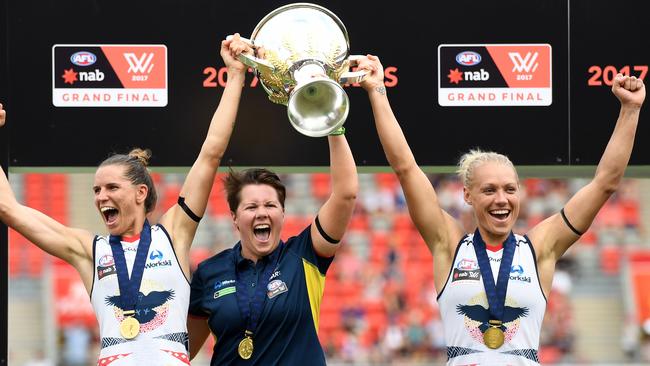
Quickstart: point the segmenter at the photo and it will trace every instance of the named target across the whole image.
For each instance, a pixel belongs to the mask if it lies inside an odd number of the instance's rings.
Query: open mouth
[[[270,237],[271,229],[270,225],[266,224],[261,224],[256,226],[255,226],[253,231],[256,239],[263,242],[268,241],[269,237]]]
[[[499,210],[493,210],[489,212],[491,216],[501,221],[506,220],[510,214],[511,210],[501,209]]]
[[[100,208],[101,213],[104,217],[106,224],[110,225],[116,221],[119,212],[116,208],[112,207],[105,206]]]

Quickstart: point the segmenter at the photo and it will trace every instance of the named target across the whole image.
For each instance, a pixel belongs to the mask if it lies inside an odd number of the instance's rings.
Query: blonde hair
[[[462,155],[458,164],[458,168],[456,171],[464,186],[469,188],[473,182],[473,173],[475,168],[487,162],[492,162],[502,164],[511,167],[517,176],[518,180],[518,174],[511,160],[505,155],[490,151],[483,151],[477,147]]]

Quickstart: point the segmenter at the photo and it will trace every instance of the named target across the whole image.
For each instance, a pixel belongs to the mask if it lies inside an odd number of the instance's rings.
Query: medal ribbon
[[[247,283],[241,280],[241,275],[237,268],[237,263],[235,258],[236,286],[236,290],[237,300],[241,315],[246,324],[246,336],[251,336],[255,333],[258,323],[261,314],[265,303],[266,289],[272,274],[277,266],[282,249],[283,243],[281,242],[279,247],[271,256],[269,263],[267,263],[265,270],[251,298],[249,294]],[[233,255],[236,259],[235,251],[233,251]]]
[[[123,249],[121,242],[121,236],[110,235],[109,241],[111,248],[115,264],[120,292],[120,297],[122,305],[121,307],[123,311],[130,311],[134,310],[138,301],[138,294],[142,279],[148,252],[151,242],[151,228],[147,220],[145,219],[139,242],[133,267],[129,279],[127,266]]]
[[[488,302],[490,315],[491,320],[497,320],[502,321],[505,309],[504,307],[511,266],[513,260],[516,244],[514,235],[511,231],[506,241],[503,244],[503,252],[498,274],[496,286],[495,284],[490,262],[486,250],[486,245],[482,238],[478,229],[474,232],[473,243],[484,285]]]

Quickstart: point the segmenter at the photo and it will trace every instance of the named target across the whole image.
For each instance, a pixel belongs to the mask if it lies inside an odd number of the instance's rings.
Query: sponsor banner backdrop
[[[52,73],[53,105],[59,107],[163,107],[167,105],[167,48],[163,45],[55,45],[52,49]]]
[[[438,103],[442,106],[547,106],[552,104],[551,46],[547,44],[487,44],[485,45],[439,45],[438,50],[439,81],[438,90]]]
[[[461,154],[475,147],[507,154],[516,165],[597,165],[618,114],[619,105],[609,89],[614,68],[640,76],[648,65],[649,41],[643,15],[650,12],[650,1],[621,0],[620,4],[605,0],[547,1],[483,1],[460,5],[454,2],[434,2],[432,11],[415,11],[423,5],[415,0],[404,0],[398,5],[325,0],[318,3],[330,10],[346,25],[352,55],[378,54],[384,67],[384,83],[397,118],[420,166],[454,166]],[[285,2],[235,3],[172,0],[162,3],[154,0],[97,2],[78,0],[45,3],[34,0],[7,0],[7,26],[8,100],[4,104],[9,112],[8,133],[10,165],[20,167],[94,167],[111,152],[128,152],[133,146],[152,149],[151,167],[189,167],[194,162],[229,77],[219,53],[222,39],[237,32],[249,38],[259,21]],[[288,122],[286,106],[271,103],[252,70],[246,76],[236,124],[222,166],[246,166],[329,167],[328,140],[300,135]],[[345,132],[358,166],[389,166],[378,139],[367,94],[358,84],[344,87],[351,103]],[[631,163],[650,165],[650,113],[643,112]],[[630,9],[624,26],[611,28],[611,12],[615,8]]]

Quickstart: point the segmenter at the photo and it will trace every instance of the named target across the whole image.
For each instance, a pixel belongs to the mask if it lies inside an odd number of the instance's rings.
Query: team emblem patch
[[[288,287],[287,286],[282,280],[277,279],[270,282],[267,287],[267,295],[269,299],[271,299],[279,295],[280,294],[288,291]]]

